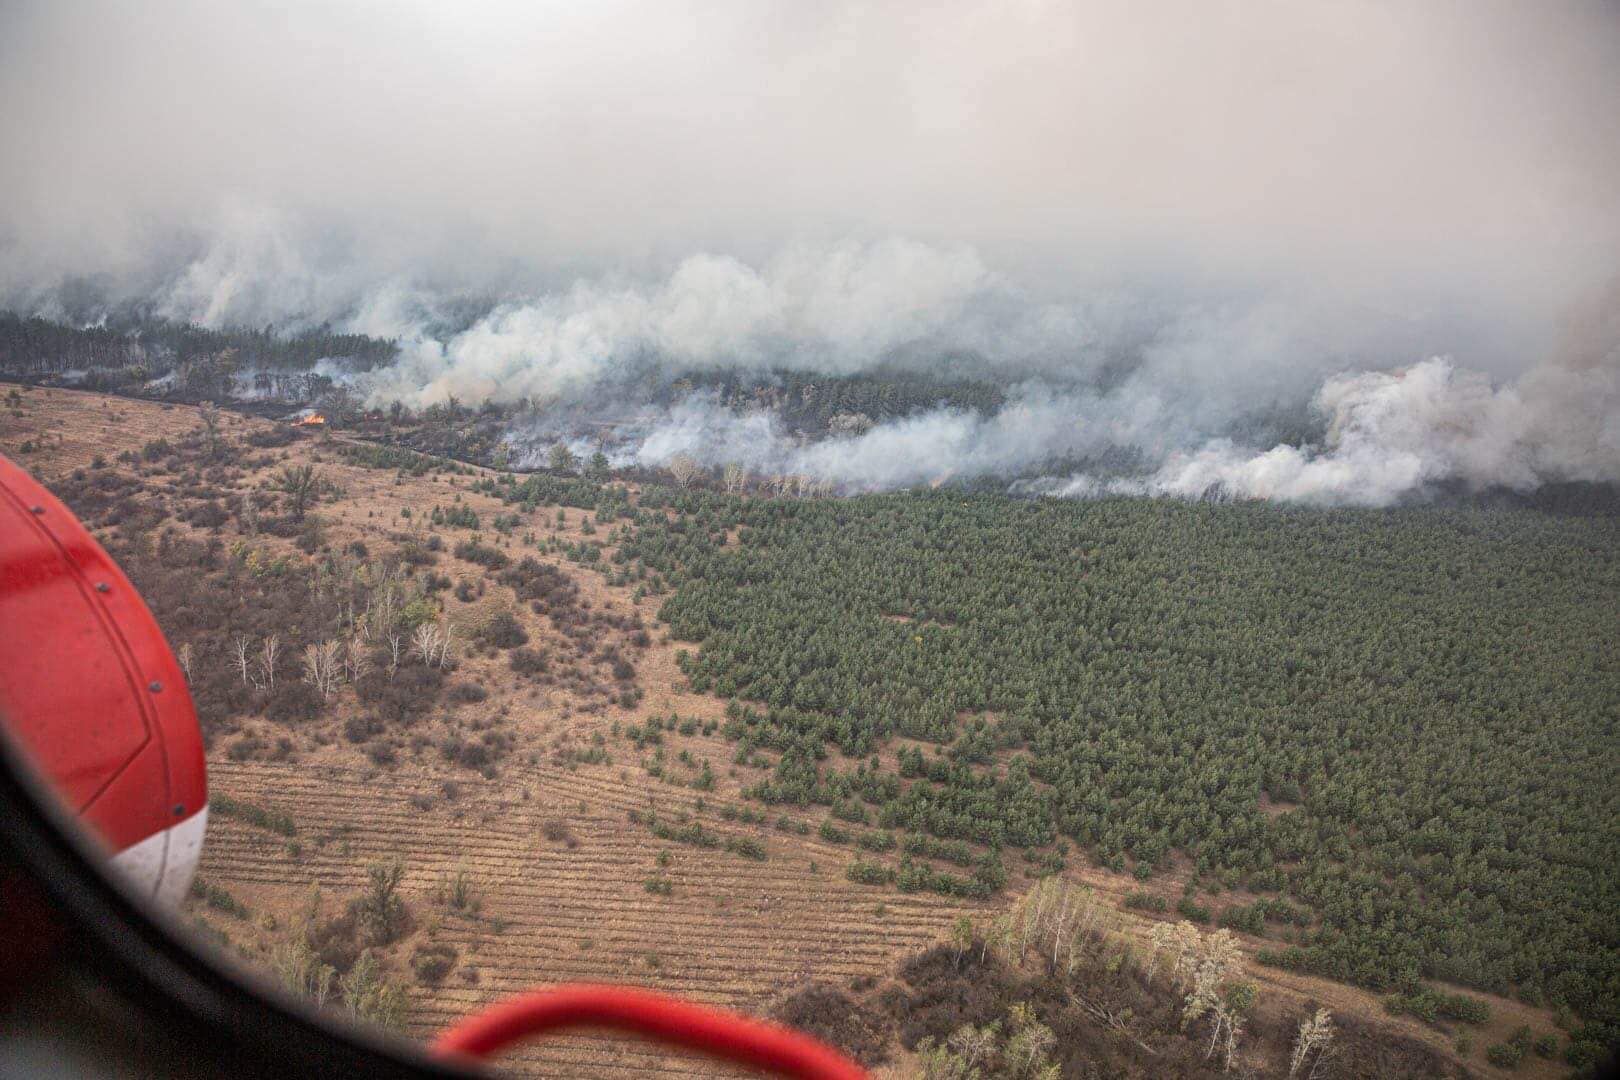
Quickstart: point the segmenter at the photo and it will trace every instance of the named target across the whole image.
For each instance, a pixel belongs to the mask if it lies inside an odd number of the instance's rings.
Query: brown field
[[[291,817],[292,837],[219,814],[212,818],[200,876],[244,905],[246,916],[225,914],[192,900],[193,917],[250,962],[262,962],[318,890],[331,913],[364,887],[367,866],[389,857],[403,858],[410,930],[388,953],[392,974],[408,984],[407,1033],[426,1038],[460,1016],[522,989],[577,980],[632,982],[758,1013],[809,981],[889,977],[898,961],[940,940],[963,912],[985,920],[1031,883],[1017,859],[1006,896],[980,905],[853,884],[843,874],[854,850],[816,839],[822,809],[787,810],[812,828],[807,837],[721,818],[724,805],[758,807],[739,796],[761,773],[733,763],[735,748],[719,735],[664,733],[665,775],[689,780],[706,760],[716,779],[711,792],[649,776],[640,753],[613,730],[671,713],[708,721],[723,718],[723,701],[688,690],[655,614],[660,600],[608,585],[603,575],[519,542],[524,532],[578,542],[585,514],[542,507],[526,517],[508,539],[484,529],[483,542],[560,566],[573,579],[590,611],[641,619],[652,639],[640,649],[626,644],[643,697],[630,707],[584,687],[594,669],[579,658],[580,682],[538,686],[513,673],[503,653],[464,645],[452,682],[477,682],[488,698],[453,708],[441,704],[419,733],[502,731],[514,744],[489,777],[401,739],[397,762],[380,766],[341,734],[343,722],[362,711],[351,690],[343,689],[320,720],[287,726],[249,718],[215,737],[209,752],[211,791]],[[285,463],[315,462],[342,494],[315,507],[333,551],[361,540],[375,557],[423,526],[430,508],[460,501],[486,519],[519,510],[468,489],[479,470],[412,477],[347,463],[336,453],[339,436],[311,435],[283,448],[250,452],[266,461],[232,481],[237,489],[264,484]],[[31,389],[20,410],[0,409],[0,449],[48,483],[156,438],[181,439],[199,428],[195,409],[69,391]],[[506,1060],[516,1071],[573,1075],[709,1074],[711,1066],[607,1037],[575,1036],[518,1052]],[[1373,994],[1253,964],[1250,973],[1267,993],[1374,1019],[1450,1053],[1452,1037],[1410,1019],[1388,1017]],[[667,819],[686,811],[722,836],[757,835],[769,850],[767,862],[661,840],[628,816],[651,808]],[[468,627],[498,608],[512,612],[536,644],[568,658],[570,642],[491,578],[470,603],[441,593],[448,617]],[[1490,1074],[1480,1052],[1523,1022],[1550,1031],[1547,1013],[1493,997],[1491,1025],[1473,1029],[1469,1067]],[[430,940],[456,946],[457,965],[435,986],[414,978],[408,959],[414,946]],[[1138,883],[1072,859],[1068,875],[1119,903]],[[436,572],[477,582],[485,572],[447,550],[470,532],[446,527]],[[450,876],[464,871],[479,909],[456,911],[438,898]],[[292,744],[280,759],[230,749],[255,733]],[[272,424],[226,413],[223,427],[232,439]],[[566,751],[590,748],[596,735],[612,762],[570,761]],[[666,849],[670,896],[645,889]],[[1516,1076],[1559,1075],[1552,1063],[1528,1056]],[[264,548],[294,552],[291,541],[257,536]],[[1143,935],[1149,920],[1132,917],[1126,925]],[[904,1054],[890,1070],[906,1073]]]

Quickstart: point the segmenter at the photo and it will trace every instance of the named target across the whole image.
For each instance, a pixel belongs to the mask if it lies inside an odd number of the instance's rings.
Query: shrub
[[[1162,896],[1151,892],[1139,890],[1129,894],[1124,902],[1124,906],[1128,909],[1143,910],[1162,913],[1168,910],[1168,901]]]
[[[381,720],[373,716],[352,716],[344,722],[344,735],[350,742],[358,744],[364,743],[381,733],[383,729]]]
[[[819,835],[822,840],[831,843],[849,843],[850,835],[848,831],[833,824],[831,819],[823,819],[819,829]]]
[[[1486,1060],[1491,1064],[1501,1068],[1510,1069],[1516,1068],[1522,1060],[1525,1051],[1518,1046],[1511,1043],[1498,1043],[1487,1047],[1485,1054]]]
[[[470,704],[482,702],[488,698],[488,691],[479,684],[470,682],[461,682],[456,684],[450,689],[449,694],[451,701],[463,704]]]
[[[232,761],[243,761],[251,759],[265,749],[265,742],[256,736],[248,735],[233,741],[227,748],[227,754]]]
[[[864,1065],[878,1064],[886,1060],[887,1028],[880,1016],[869,1014],[857,1001],[836,988],[823,984],[811,984],[785,1000],[771,1014],[774,1020],[806,1032],[826,1043],[837,1047]]]
[[[1437,1007],[1440,1016],[1475,1025],[1488,1023],[1490,1018],[1490,1009],[1484,1002],[1460,993],[1439,993]]]
[[[282,679],[266,701],[265,715],[272,720],[283,724],[312,719],[319,715],[325,703],[318,691],[311,685],[301,680]]]
[[[476,541],[468,540],[457,544],[453,550],[455,556],[494,571],[500,571],[509,565],[510,560],[502,551]]]
[[[496,731],[485,731],[476,742],[457,735],[448,735],[440,740],[439,748],[445,759],[471,769],[480,770],[488,776],[494,776],[492,765],[510,750],[513,741],[510,734]]]
[[[502,611],[496,614],[475,632],[475,638],[483,645],[493,648],[510,649],[528,644],[529,637],[515,617],[510,612]]]
[[[1210,921],[1211,913],[1208,907],[1198,904],[1189,897],[1183,897],[1177,904],[1176,910],[1190,921],[1197,923],[1206,923]]]
[[[412,952],[411,965],[420,981],[430,984],[437,984],[452,970],[458,958],[458,950],[448,942],[418,944]]]
[[[901,848],[907,854],[924,856],[950,862],[965,867],[974,865],[978,858],[973,849],[965,842],[958,840],[942,840],[917,832],[906,837]]]
[[[224,889],[207,882],[200,877],[192,879],[191,894],[201,899],[208,908],[219,911],[238,919],[246,919],[250,913],[247,908]]]
[[[279,448],[289,445],[298,439],[299,433],[289,425],[277,425],[251,432],[243,438],[249,446],[261,449]]]
[[[359,1019],[388,1026],[398,1025],[407,1003],[403,988],[387,978],[371,950],[365,950],[340,982],[343,1000],[353,1016]]]
[[[555,843],[562,843],[571,849],[577,847],[579,842],[571,832],[566,823],[559,819],[549,819],[542,825],[542,834],[547,841]]]
[[[430,521],[432,525],[444,525],[472,529],[477,529],[479,525],[479,519],[476,513],[467,506],[453,506],[446,511],[436,506],[431,510]]]
[[[530,676],[543,674],[549,669],[549,655],[543,650],[537,650],[525,647],[517,647],[510,651],[508,659],[511,667],[518,674]]]
[[[1581,1040],[1572,1042],[1565,1048],[1564,1057],[1565,1063],[1577,1069],[1589,1068],[1601,1059],[1604,1052],[1602,1045],[1595,1042]]]
[[[765,861],[768,857],[766,848],[763,842],[753,837],[731,837],[724,842],[725,850],[756,861]]]
[[[212,814],[222,817],[234,817],[259,827],[289,837],[296,833],[295,822],[285,813],[238,800],[220,792],[210,792],[209,808]]]
[[[1257,936],[1263,935],[1265,930],[1265,920],[1264,909],[1258,904],[1253,905],[1233,905],[1226,908],[1220,915],[1220,926],[1227,927]]]
[[[475,894],[470,875],[464,868],[459,868],[442,880],[436,892],[436,900],[455,910],[466,910],[477,911],[482,903]]]
[[[857,836],[855,841],[858,846],[869,851],[880,852],[887,852],[893,850],[896,846],[896,842],[892,834],[884,832],[873,832]]]
[[[387,723],[409,722],[433,706],[445,677],[440,669],[417,663],[412,663],[401,667],[391,681],[383,672],[373,672],[355,684],[356,695],[361,702],[374,705],[380,717]]]
[[[894,870],[875,863],[857,859],[846,867],[846,876],[853,882],[870,885],[888,885],[895,881],[896,874]]]
[[[397,939],[404,930],[407,914],[404,902],[398,893],[404,870],[403,861],[395,859],[372,865],[368,870],[368,884],[365,893],[351,904],[351,910],[373,944],[386,945]]]
[[[423,567],[434,565],[437,561],[436,557],[425,545],[414,540],[409,540],[399,545],[397,550],[399,558],[408,566]]]
[[[219,503],[210,500],[195,507],[183,515],[183,519],[195,526],[205,529],[218,529],[230,520],[230,515]]]

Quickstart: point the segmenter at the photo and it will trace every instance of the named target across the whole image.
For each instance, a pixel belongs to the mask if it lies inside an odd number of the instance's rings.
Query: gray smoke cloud
[[[717,368],[755,369],[777,365],[845,375],[886,363],[939,365],[942,352],[976,356],[975,373],[1072,365],[1085,359],[1078,350],[1087,343],[1087,328],[1078,310],[1032,301],[988,269],[976,252],[965,248],[940,249],[892,237],[878,242],[790,247],[757,269],[733,257],[701,253],[682,260],[664,281],[642,284],[607,278],[581,279],[560,292],[500,304],[472,325],[445,339],[422,331],[408,312],[417,306],[397,293],[367,307],[353,325],[405,340],[404,360],[368,387],[375,395],[426,405],[448,399],[513,401],[565,397],[613,376],[637,357],[651,357],[668,372]]]
[[[1434,358],[1394,372],[1365,372],[1332,377],[1312,402],[1329,423],[1321,445],[1278,445],[1262,451],[1243,447],[1226,438],[1211,440],[1195,450],[1177,450],[1149,477],[1104,479],[1084,474],[1031,482],[1026,489],[1058,496],[1089,496],[1103,493],[1158,494],[1195,498],[1211,494],[1327,505],[1388,506],[1444,483],[1459,482],[1475,490],[1498,486],[1529,492],[1549,480],[1602,482],[1620,479],[1620,375],[1611,356],[1610,366],[1583,371],[1544,367],[1513,384],[1498,387],[1476,372],[1460,371],[1446,358]]]
[[[0,304],[80,320],[121,304],[204,325],[332,326],[399,339],[400,362],[352,381],[372,402],[536,401],[563,416],[628,408],[617,390],[638,375],[781,367],[835,374],[899,368],[1010,386],[1008,408],[992,416],[938,409],[808,444],[768,414],[731,411],[699,394],[634,422],[622,458],[656,465],[679,454],[828,479],[851,491],[991,476],[1067,495],[1116,490],[1385,505],[1447,482],[1527,488],[1550,479],[1620,480],[1615,453],[1620,132],[1611,115],[1620,64],[1620,17],[1602,0],[1542,4],[997,3],[957,0],[920,10],[858,3],[554,3],[218,5],[197,0],[50,4],[23,0],[0,12]],[[512,434],[526,452],[564,434],[545,418]],[[1085,464],[1118,449],[1137,464],[1131,476]],[[1307,433],[1276,437],[1277,417],[1303,417]]]

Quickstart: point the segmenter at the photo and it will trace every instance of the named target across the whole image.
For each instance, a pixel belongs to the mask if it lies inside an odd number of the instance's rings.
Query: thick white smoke
[[[610,276],[581,279],[558,292],[502,302],[472,325],[441,339],[379,307],[398,309],[405,302],[395,289],[347,325],[404,339],[403,360],[368,384],[374,398],[426,405],[448,400],[513,402],[574,396],[645,361],[672,375],[698,369],[783,367],[845,375],[885,364],[939,366],[948,355],[970,356],[974,374],[984,376],[1055,367],[1079,375],[1089,342],[1087,321],[1077,308],[1033,301],[987,268],[976,252],[964,247],[938,248],[894,237],[877,241],[791,246],[756,269],[731,256],[704,254],[687,257],[662,281],[638,282]]]
[[[738,463],[761,475],[796,475],[829,482],[846,491],[877,491],[957,480],[1013,476],[1043,463],[1103,450],[1113,444],[1110,431],[1089,419],[1098,412],[1095,400],[1055,394],[1038,385],[1021,387],[1005,407],[988,416],[958,409],[934,410],[880,424],[862,433],[802,442],[787,431],[774,415],[761,410],[737,414],[719,405],[711,396],[696,395],[675,406],[638,439],[632,457],[637,464],[662,465],[682,454],[712,468]]]
[[[810,441],[794,435],[768,410],[732,411],[708,394],[693,394],[663,414],[631,423],[628,448],[617,452],[618,463],[661,466],[683,455],[713,469],[736,463],[761,476],[794,475],[825,481],[844,491],[870,491],[989,478],[1014,479],[1016,491],[1083,498],[1107,493],[1278,500],[1316,505],[1386,506],[1430,494],[1444,484],[1479,490],[1502,486],[1526,492],[1550,481],[1620,482],[1620,364],[1595,364],[1583,370],[1548,365],[1504,386],[1440,357],[1403,369],[1333,375],[1311,401],[1326,430],[1320,442],[1253,448],[1225,436],[1165,449],[1165,442],[1193,429],[1132,386],[1110,393],[1057,391],[1037,382],[1016,387],[1004,408],[988,416],[958,409],[938,409],[876,425],[865,432]],[[1137,473],[1034,475],[1070,459],[1094,457],[1122,448],[1157,466]]]
[[[852,491],[982,477],[1046,478],[1042,490],[1124,489],[1383,505],[1445,483],[1526,487],[1551,479],[1614,479],[1615,324],[1571,361],[1558,343],[1570,306],[1613,282],[1620,243],[1620,128],[1612,119],[1620,24],[1608,2],[1441,4],[1005,3],[947,0],[920,17],[907,5],[771,2],[551,4],[227,5],[188,0],[70,5],[18,0],[0,9],[0,306],[89,321],[119,306],[203,325],[320,326],[397,338],[399,362],[351,381],[371,402],[534,401],[558,413],[637,411],[630,388],[701,370],[786,368],[835,375],[897,369],[1008,386],[1010,405],[991,417],[937,408],[808,444],[768,414],[736,414],[699,395],[637,424],[623,457],[655,464],[679,454],[832,480]],[[512,434],[520,450],[564,433],[546,418]]]
[[[1398,371],[1352,373],[1331,378],[1317,394],[1313,406],[1328,419],[1327,435],[1320,446],[1279,445],[1257,452],[1225,439],[1212,440],[1195,450],[1174,452],[1149,478],[1104,480],[1084,474],[1034,488],[1053,495],[1088,496],[1102,492],[1149,493],[1195,498],[1211,495],[1331,505],[1385,506],[1425,493],[1440,484],[1459,483],[1475,490],[1503,486],[1527,492],[1549,481],[1620,481],[1620,370],[1612,363],[1580,371],[1545,366],[1512,385],[1496,386],[1479,373],[1461,370],[1445,358],[1434,358]]]

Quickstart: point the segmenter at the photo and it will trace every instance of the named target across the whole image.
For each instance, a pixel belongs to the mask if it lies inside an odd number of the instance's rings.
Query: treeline
[[[223,356],[229,373],[260,372],[268,381],[310,371],[321,359],[338,358],[353,370],[365,370],[391,361],[398,350],[393,342],[360,335],[335,333],[324,327],[282,334],[269,327],[259,330],[239,328],[215,329],[144,317],[120,317],[95,326],[76,327],[41,318],[0,312],[0,374],[22,378],[35,378],[82,370],[98,374],[92,381],[126,392],[179,369],[198,366],[219,367]],[[213,388],[228,397],[229,385]]]
[[[987,382],[961,379],[942,379],[921,373],[896,370],[843,375],[777,369],[766,373],[734,370],[697,372],[672,382],[656,399],[666,404],[694,390],[713,391],[726,406],[736,409],[766,408],[776,412],[787,426],[815,435],[852,432],[864,422],[872,423],[942,407],[989,414],[1000,409],[1006,398],[1001,388]]]

